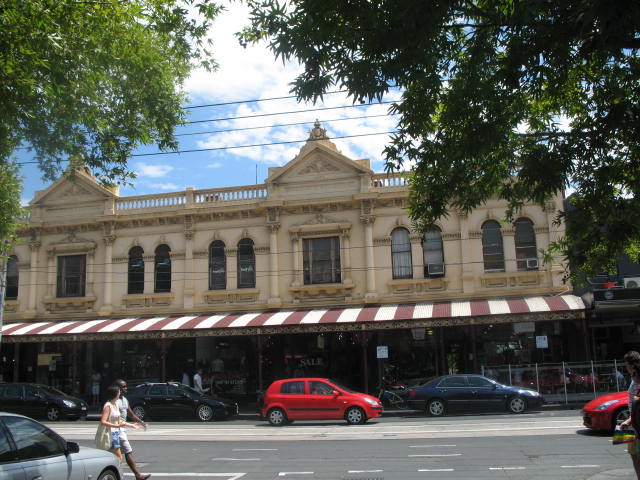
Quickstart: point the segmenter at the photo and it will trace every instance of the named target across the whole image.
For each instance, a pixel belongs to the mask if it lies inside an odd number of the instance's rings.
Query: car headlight
[[[67,400],[63,400],[63,404],[67,407],[69,408],[73,408],[77,406],[76,405],[73,401]]]
[[[620,402],[620,400],[611,400],[602,404],[595,408],[595,410],[604,410],[610,407],[610,406]]]
[[[365,398],[365,401],[369,404],[373,406],[378,406],[379,404],[378,402],[374,400],[369,398]]]

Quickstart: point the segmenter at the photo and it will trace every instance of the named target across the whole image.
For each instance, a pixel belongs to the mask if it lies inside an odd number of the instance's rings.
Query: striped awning
[[[150,332],[176,332],[190,330],[195,332],[209,330],[291,326],[370,323],[374,329],[376,323],[383,322],[472,317],[484,317],[498,315],[523,315],[523,320],[529,319],[526,314],[553,312],[577,311],[584,310],[585,306],[580,298],[572,295],[558,295],[501,299],[489,299],[385,305],[329,309],[291,310],[234,314],[219,314],[192,316],[168,316],[148,318],[103,319],[89,320],[21,323],[7,323],[2,328],[2,335],[11,338],[27,336],[32,337],[66,336],[79,335],[85,338],[88,336],[121,333]]]

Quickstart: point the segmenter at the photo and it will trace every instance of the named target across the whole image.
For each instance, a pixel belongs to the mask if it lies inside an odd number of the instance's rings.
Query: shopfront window
[[[132,247],[129,252],[128,275],[128,294],[140,294],[144,293],[144,272],[145,268],[143,256],[144,252],[142,248],[138,246]]]
[[[411,246],[409,231],[404,228],[397,228],[392,231],[391,238],[392,268],[392,275],[393,279],[404,279],[413,277]]]
[[[322,238],[313,238],[303,239],[303,258],[304,280],[304,285],[331,283],[341,283],[340,246],[339,237],[324,237]]]
[[[154,293],[171,292],[171,276],[172,270],[171,265],[170,250],[169,246],[164,244],[158,246],[155,251],[155,282]]]
[[[9,257],[7,262],[6,279],[6,286],[5,299],[17,299],[18,293],[19,276],[18,265],[18,260],[17,256],[13,255]]]
[[[86,255],[74,255],[70,256],[58,256],[57,284],[57,297],[81,297],[85,295],[86,267]]]
[[[216,241],[212,242],[209,249],[209,290],[222,290],[226,289],[226,264],[225,243],[217,239]]]
[[[238,256],[237,260],[238,276],[238,288],[255,288],[256,282],[256,269],[255,262],[254,241],[248,238],[243,238],[238,244]]]
[[[482,224],[482,238],[483,254],[484,268],[485,272],[505,272],[503,243],[500,224],[496,221],[492,220],[488,220]]]

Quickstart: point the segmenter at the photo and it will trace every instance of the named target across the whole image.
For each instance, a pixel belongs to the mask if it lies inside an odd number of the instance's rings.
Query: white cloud
[[[155,165],[139,162],[136,163],[134,168],[136,173],[139,178],[147,177],[156,178],[164,177],[174,169],[174,167],[170,165]]]
[[[182,188],[181,187],[175,184],[171,183],[161,183],[159,184],[149,184],[150,187],[161,190],[170,191],[174,191],[179,190]]]
[[[219,168],[223,166],[224,165],[220,162],[216,162],[206,165],[206,168]]]

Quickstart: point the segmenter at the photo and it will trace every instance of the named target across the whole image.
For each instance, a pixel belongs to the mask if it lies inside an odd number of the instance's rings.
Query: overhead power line
[[[284,99],[299,98],[295,95],[288,95],[290,96],[285,96],[266,98],[262,99],[244,100],[225,102],[210,104],[193,105],[182,107],[185,109],[192,109],[213,107],[235,105],[240,104],[255,103],[269,101],[282,100]],[[336,91],[327,92],[323,95],[329,95],[333,94],[344,93],[348,90],[340,90]]]

